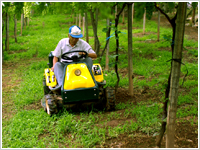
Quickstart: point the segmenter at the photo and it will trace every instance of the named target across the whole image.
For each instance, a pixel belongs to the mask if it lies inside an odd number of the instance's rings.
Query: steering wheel
[[[75,62],[80,61],[82,57],[83,59],[85,56],[85,59],[88,55],[88,53],[86,51],[82,50],[75,50],[73,51],[67,52],[62,54],[61,57],[62,59],[67,60],[73,60]],[[85,54],[86,55],[81,55],[79,58],[77,55],[71,56],[73,57],[68,57],[67,54],[74,53],[75,52],[84,52]]]

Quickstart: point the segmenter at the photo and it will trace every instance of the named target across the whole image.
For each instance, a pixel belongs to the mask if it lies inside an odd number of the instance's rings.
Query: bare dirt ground
[[[5,121],[12,117],[15,113],[15,109],[13,100],[10,96],[11,92],[18,89],[18,85],[22,79],[16,77],[13,81],[13,78],[15,75],[13,70],[17,69],[24,64],[3,63],[2,68],[2,117],[3,121]],[[156,147],[155,142],[156,144],[156,137],[150,136],[138,131],[133,132],[135,133],[121,135],[116,138],[108,139],[103,146],[105,148],[152,148]],[[195,126],[191,126],[191,125],[187,118],[185,118],[185,122],[179,122],[176,124],[175,135],[175,148],[198,148],[198,134],[196,130],[199,127]],[[145,101],[145,100],[150,98],[154,101],[158,101],[162,95],[161,91],[152,90],[147,88],[142,90],[134,90],[134,96],[131,98],[129,95],[127,90],[120,88],[116,94],[116,102],[117,104],[121,102],[126,103],[129,101],[135,103],[137,106],[137,102]],[[189,39],[194,39],[192,40],[198,41],[198,29],[196,28],[185,26],[185,35],[187,35]],[[116,120],[118,119],[110,121],[107,125],[114,127],[126,120]],[[41,109],[40,102],[39,100],[38,102],[31,104],[31,107],[27,107],[24,109]],[[171,27],[165,17],[161,17],[161,26],[167,27]],[[164,149],[165,146],[165,136],[164,136],[161,144]],[[127,70],[120,70],[123,75],[127,74]],[[152,18],[152,20],[157,21],[157,18]],[[128,120],[135,118],[128,118]],[[142,75],[140,78],[143,79]]]

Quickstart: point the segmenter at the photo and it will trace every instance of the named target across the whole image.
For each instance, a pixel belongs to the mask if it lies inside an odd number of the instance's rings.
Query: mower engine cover
[[[61,93],[63,100],[64,103],[69,103],[73,102],[82,101],[98,100],[99,96],[99,87],[97,82],[102,81],[103,81],[103,74],[99,64],[92,65],[94,66],[92,67],[97,69],[95,70],[93,70],[89,69],[87,64],[83,62],[77,62],[79,63],[73,62],[75,63],[67,64],[65,67],[65,73],[63,81],[63,85],[61,91]],[[99,80],[97,81],[96,82],[96,77]],[[95,73],[96,70],[96,75]]]

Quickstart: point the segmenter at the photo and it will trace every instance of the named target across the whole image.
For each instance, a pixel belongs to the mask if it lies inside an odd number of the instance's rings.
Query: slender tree
[[[122,24],[125,24],[124,20],[125,12],[125,8],[122,13]]]
[[[116,57],[115,66],[115,70],[117,77],[117,82],[115,86],[115,91],[117,91],[120,79],[119,77],[118,70],[118,64],[117,66],[118,62],[119,48],[119,39],[118,32],[119,34],[118,27],[119,17],[125,7],[127,3],[123,3],[123,5],[121,9],[117,14],[115,18],[115,32],[116,46]]]
[[[87,14],[89,13],[85,12],[85,21],[86,35],[86,42],[89,43],[89,39],[88,30],[88,15]]]
[[[195,21],[195,11],[198,4],[198,2],[192,2],[192,26],[194,26],[196,22]]]
[[[146,20],[146,7],[144,12],[143,19],[143,34],[145,34],[145,30]]]
[[[10,13],[6,12],[6,36],[5,49],[7,52],[9,49],[9,14]]]
[[[4,54],[3,45],[3,41],[2,43],[2,63],[4,63]],[[3,35],[4,27],[4,23],[3,16],[3,12],[2,15],[2,33]]]
[[[5,46],[5,50],[8,51],[9,49],[9,8],[11,5],[11,3],[9,2],[3,2],[4,6],[3,4],[3,11],[5,12],[6,20],[6,26],[5,24],[6,29],[6,33]]]
[[[15,13],[14,15],[14,33],[15,41],[17,44],[17,19]]]
[[[106,49],[106,59],[105,70],[109,70],[109,41],[108,41]],[[110,35],[109,27],[110,25],[110,21],[111,20],[107,19],[107,28],[108,30],[106,34],[106,38],[108,38]]]
[[[162,127],[161,125],[161,127],[159,135],[156,142],[156,146],[159,147],[161,146],[161,142],[166,129],[166,125],[167,125],[166,119],[168,114],[167,113],[167,108],[169,100],[169,94],[171,83],[171,70],[168,78],[168,83],[165,90],[165,100],[163,108]],[[171,20],[170,17],[158,6],[156,2],[154,2],[154,4],[155,8],[159,10],[167,19],[171,25],[172,27],[172,41],[171,45],[172,53],[172,57],[173,59],[174,47],[174,43],[176,27],[176,21],[175,23],[177,16],[177,12],[175,15]],[[164,5],[168,5],[172,8],[173,6],[173,8],[177,8],[178,7],[174,4],[176,3],[164,3]]]
[[[132,19],[133,21],[132,12],[132,7],[133,9],[132,5],[133,5],[132,3],[128,3],[128,69],[129,85],[129,90],[130,96],[133,96],[133,80],[132,76],[133,72],[133,68],[132,53]]]
[[[160,41],[160,11],[158,11],[158,21],[157,34],[157,41]]]
[[[94,48],[97,55],[98,56],[99,56],[100,44],[97,34],[97,26],[96,21],[94,15],[94,10],[92,6],[90,10],[89,9],[90,13],[91,19],[93,30],[95,41],[95,47]]]
[[[81,14],[79,12],[79,27],[81,27]]]
[[[83,16],[82,22],[83,24],[82,23],[83,36],[85,35],[85,16]]]
[[[168,107],[167,124],[167,129],[166,144],[166,148],[174,148],[175,127],[176,115],[177,108],[178,94],[179,82],[180,74],[181,62],[182,58],[183,42],[184,38],[185,22],[186,13],[187,3],[185,2],[179,2],[178,7],[177,14],[176,29],[174,45],[174,52],[172,62],[171,81],[170,91],[169,96],[169,100],[170,102]]]
[[[132,24],[133,24],[134,12],[134,2],[132,5]]]

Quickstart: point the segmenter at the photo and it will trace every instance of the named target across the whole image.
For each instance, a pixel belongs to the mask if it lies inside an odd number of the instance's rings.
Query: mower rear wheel
[[[112,88],[108,87],[105,89],[106,103],[106,110],[110,111],[115,110],[115,104],[116,100],[115,95],[115,90]]]
[[[51,116],[53,114],[54,114],[58,112],[56,100],[52,94],[49,94],[45,95],[46,106],[47,114]]]

